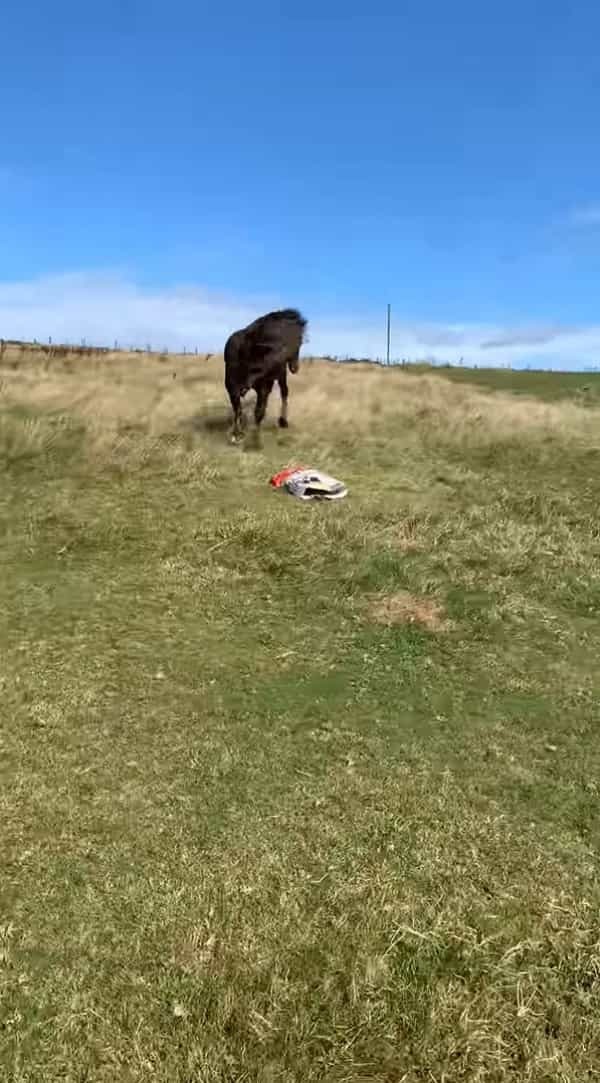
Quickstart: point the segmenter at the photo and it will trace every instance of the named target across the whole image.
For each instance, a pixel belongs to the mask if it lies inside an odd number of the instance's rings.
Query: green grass
[[[600,372],[566,372],[467,367],[458,366],[435,369],[441,375],[455,383],[466,383],[484,389],[509,392],[522,395],[532,395],[547,401],[554,401],[566,398],[585,406],[600,405]],[[418,365],[410,367],[422,372],[431,371],[429,366]]]
[[[164,431],[98,434],[88,414],[52,412],[33,406],[16,379],[0,418],[2,561],[0,588],[1,779],[0,1078],[15,1083],[62,1080],[185,1083],[348,1081],[584,1081],[600,1074],[600,559],[598,450],[567,413],[551,415],[557,431],[536,431],[502,396],[473,401],[493,419],[508,410],[509,424],[495,436],[453,426],[458,397],[434,425],[423,416],[419,380],[386,387],[372,427],[358,433],[348,410],[328,424],[307,409],[288,436],[267,428],[261,451],[230,449],[221,431],[185,431],[169,419]],[[290,459],[313,460],[349,483],[349,498],[333,506],[302,505],[268,488],[269,475]],[[432,632],[418,622],[376,623],[372,601],[404,592],[417,605],[436,600],[446,621]],[[390,387],[415,395],[414,414],[395,421]],[[362,404],[365,374],[352,374]]]

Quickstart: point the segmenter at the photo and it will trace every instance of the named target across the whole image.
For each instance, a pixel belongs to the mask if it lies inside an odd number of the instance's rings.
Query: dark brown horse
[[[266,314],[244,328],[233,333],[227,341],[224,352],[225,366],[225,385],[230,399],[233,412],[233,436],[236,440],[243,432],[242,398],[250,388],[256,390],[255,420],[258,429],[265,415],[268,399],[276,380],[279,386],[281,397],[280,427],[288,427],[287,409],[288,399],[287,369],[296,374],[299,367],[299,354],[306,330],[307,322],[296,309],[286,309]]]

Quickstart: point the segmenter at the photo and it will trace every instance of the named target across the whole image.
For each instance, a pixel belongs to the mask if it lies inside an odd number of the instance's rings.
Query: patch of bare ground
[[[414,595],[406,591],[402,591],[392,594],[381,594],[372,600],[369,611],[371,620],[376,623],[388,626],[415,624],[433,633],[448,631],[450,626],[442,605],[433,599]]]

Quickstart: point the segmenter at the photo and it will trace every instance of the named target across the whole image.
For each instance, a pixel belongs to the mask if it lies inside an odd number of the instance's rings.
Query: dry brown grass
[[[413,624],[423,628],[433,633],[447,631],[450,626],[442,605],[432,599],[423,597],[417,597],[406,591],[402,591],[392,594],[383,594],[372,600],[369,611],[370,617],[374,622],[390,627],[396,625]]]
[[[595,414],[570,402],[547,403],[502,393],[491,396],[467,385],[449,383],[443,376],[415,374],[403,369],[388,370],[372,365],[353,365],[350,370],[339,364],[312,359],[301,366],[300,375],[291,381],[291,423],[321,438],[340,431],[360,439],[394,427],[409,431],[418,425],[420,440],[430,432],[433,439],[454,445],[487,447],[517,441],[524,436],[541,443],[549,439],[596,446],[600,442]],[[34,352],[20,355],[18,369],[2,359],[2,385],[5,402],[38,409],[61,410],[82,418],[91,429],[107,434],[136,426],[151,438],[175,432],[183,425],[229,413],[224,388],[222,358],[175,355],[108,353],[46,362]]]

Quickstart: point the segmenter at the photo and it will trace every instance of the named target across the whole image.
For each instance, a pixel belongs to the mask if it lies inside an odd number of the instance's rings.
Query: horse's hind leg
[[[278,422],[280,428],[287,428],[289,423],[288,420],[288,393],[287,374],[285,369],[282,374],[278,376],[278,382],[280,391],[281,399],[280,414]]]
[[[258,430],[265,416],[269,396],[272,389],[272,380],[262,380],[256,387],[256,391],[257,395],[255,409],[255,421]]]
[[[233,418],[232,439],[235,441],[243,435],[244,422],[242,404],[242,395],[240,389],[236,386],[229,386],[227,388],[233,412]]]

